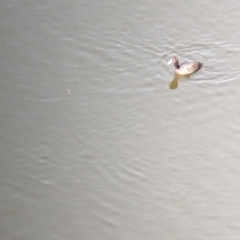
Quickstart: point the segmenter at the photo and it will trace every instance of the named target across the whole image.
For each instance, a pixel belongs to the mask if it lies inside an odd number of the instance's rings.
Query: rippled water
[[[239,38],[240,2],[234,1],[212,3],[208,1],[186,1],[182,2],[158,1],[44,1],[40,3],[24,0],[20,2],[11,0],[2,2],[0,10],[1,46],[0,70],[1,76],[0,101],[1,122],[0,160],[0,239],[6,239],[145,239],[239,239],[240,229],[239,178],[240,174],[239,125]],[[178,56],[180,62],[197,60],[204,63],[204,69],[187,78],[174,78],[174,68],[165,64],[173,55]]]

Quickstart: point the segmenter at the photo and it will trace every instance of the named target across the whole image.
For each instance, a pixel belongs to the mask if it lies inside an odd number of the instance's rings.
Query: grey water
[[[80,239],[96,240],[103,239],[165,239],[238,240],[240,235],[240,123],[240,57],[239,53],[240,47],[240,2],[235,0],[214,2],[208,1],[157,1],[153,0],[143,1],[75,1],[19,1],[9,0],[0,2],[0,114],[0,238],[5,240]],[[202,61],[205,68],[188,78],[174,79],[174,68],[166,64],[172,56],[177,56],[180,61]]]

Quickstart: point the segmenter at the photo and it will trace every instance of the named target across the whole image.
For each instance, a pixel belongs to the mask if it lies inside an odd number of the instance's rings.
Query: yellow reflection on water
[[[177,74],[176,72],[172,81],[171,81],[169,85],[168,84],[169,89],[176,89],[178,86],[178,81],[181,79],[189,79],[190,77],[190,75],[185,75],[185,76]]]

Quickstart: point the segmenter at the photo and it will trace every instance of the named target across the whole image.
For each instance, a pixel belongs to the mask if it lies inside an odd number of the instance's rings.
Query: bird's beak
[[[172,64],[172,59],[170,59],[167,64],[168,65]]]

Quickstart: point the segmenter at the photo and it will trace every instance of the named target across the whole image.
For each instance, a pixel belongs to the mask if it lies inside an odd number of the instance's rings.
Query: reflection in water
[[[173,79],[170,83],[169,86],[170,89],[176,89],[178,86],[178,81],[181,79],[189,79],[190,77],[190,75],[185,75],[185,76],[177,74],[176,72]]]

